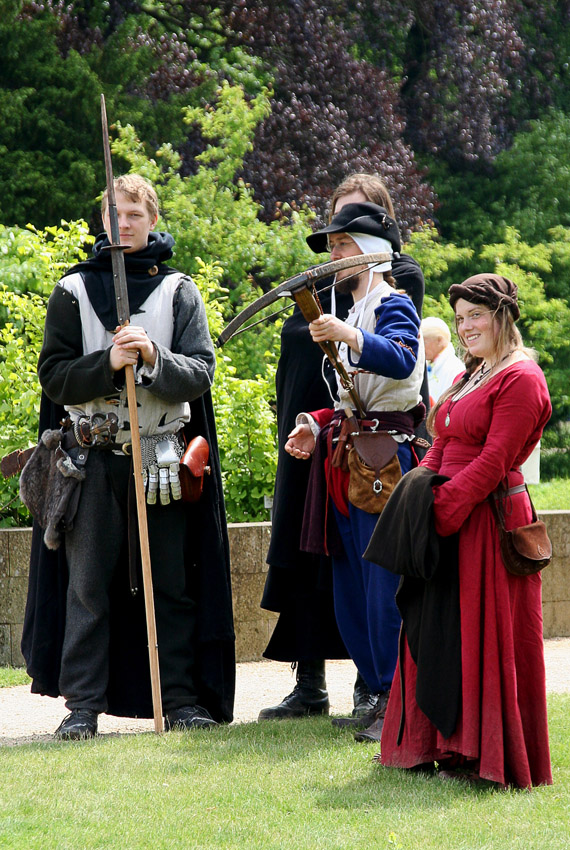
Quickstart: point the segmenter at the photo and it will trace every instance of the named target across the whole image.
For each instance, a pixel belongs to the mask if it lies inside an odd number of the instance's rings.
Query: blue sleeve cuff
[[[408,378],[415,368],[419,347],[419,331],[420,321],[410,298],[395,292],[382,301],[375,311],[377,321],[374,333],[362,330],[363,344],[362,352],[357,360],[353,359],[349,348],[349,361],[351,365],[397,380]]]

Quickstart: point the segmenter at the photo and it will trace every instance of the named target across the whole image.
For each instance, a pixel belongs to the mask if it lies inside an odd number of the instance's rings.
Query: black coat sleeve
[[[48,303],[44,333],[44,340],[38,363],[38,373],[41,385],[47,396],[54,402],[61,405],[71,405],[84,403],[101,396],[116,394],[119,389],[115,384],[110,364],[110,349],[93,352],[87,355],[83,354],[82,332],[79,305],[75,297],[59,285],[53,291]]]

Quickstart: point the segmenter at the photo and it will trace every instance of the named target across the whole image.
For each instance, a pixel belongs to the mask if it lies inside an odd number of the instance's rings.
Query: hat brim
[[[348,204],[343,207],[333,219],[329,225],[308,236],[306,240],[310,248],[316,253],[321,253],[328,250],[328,236],[333,233],[362,233],[381,238],[390,242],[394,252],[400,253],[401,247],[400,236],[396,223],[387,213],[384,209],[372,204]]]

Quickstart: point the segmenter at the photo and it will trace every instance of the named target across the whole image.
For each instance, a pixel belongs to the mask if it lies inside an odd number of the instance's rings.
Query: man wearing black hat
[[[340,633],[353,660],[377,699],[374,724],[356,736],[358,740],[378,740],[396,661],[400,620],[394,599],[399,578],[362,559],[384,499],[374,495],[388,492],[391,479],[408,471],[415,462],[411,445],[415,425],[424,416],[419,394],[424,371],[424,352],[419,337],[419,319],[410,297],[395,291],[391,270],[391,256],[401,248],[397,225],[382,207],[369,203],[346,204],[327,227],[308,237],[307,242],[316,253],[330,250],[332,259],[378,252],[386,254],[386,262],[369,268],[365,265],[337,274],[336,291],[352,295],[353,305],[345,322],[334,316],[334,307],[308,326],[314,343],[332,340],[338,343],[340,356],[351,376],[366,415],[360,422],[350,418],[354,406],[347,391],[339,384],[339,399],[334,408],[300,414],[284,449],[295,458],[307,459],[314,454],[301,545],[306,551],[329,551],[332,556],[335,610]],[[361,447],[357,450],[355,431],[377,434],[368,444],[387,446],[389,456],[381,471],[362,464]],[[368,490],[361,487],[361,470],[372,476]],[[323,481],[325,485],[325,505],[319,504]],[[336,531],[327,520],[334,512]],[[327,511],[329,496],[333,507]]]

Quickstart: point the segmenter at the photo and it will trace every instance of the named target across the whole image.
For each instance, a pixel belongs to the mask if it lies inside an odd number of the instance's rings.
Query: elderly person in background
[[[424,341],[426,359],[428,363],[428,377],[430,400],[431,405],[435,404],[443,392],[451,386],[456,376],[465,371],[465,367],[462,361],[456,355],[451,339],[450,329],[442,319],[430,316],[423,319],[421,325],[421,330]]]

